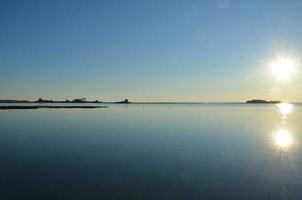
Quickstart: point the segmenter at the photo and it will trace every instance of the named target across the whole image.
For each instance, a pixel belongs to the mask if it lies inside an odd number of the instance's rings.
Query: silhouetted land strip
[[[104,103],[101,101],[97,100],[89,101],[85,99],[87,98],[79,98],[71,100],[45,100],[41,98],[39,98],[39,99],[35,101],[21,100],[0,100],[0,103]]]
[[[0,106],[0,110],[4,110],[17,109],[37,109],[41,108],[58,109],[63,109],[61,108],[68,109],[86,109],[103,108],[107,108],[107,106],[44,106],[37,105],[33,106]]]
[[[125,100],[117,102],[114,103],[123,104],[127,104],[132,103],[127,99],[125,99]]]
[[[71,100],[63,100],[65,101],[57,100],[45,100],[41,98],[38,98],[40,99],[34,101],[22,100],[0,100],[0,104],[3,103],[18,103],[27,104],[27,103],[31,104],[33,103],[41,105],[50,104],[58,104],[56,103],[65,104],[104,104],[102,103],[111,104],[247,104],[274,104],[283,103],[280,101],[268,101],[260,99],[257,99],[249,100],[245,102],[151,102],[131,102],[127,99],[121,100],[123,101],[110,102],[98,101],[100,100],[87,101],[86,98],[79,98]],[[29,108],[25,108],[23,109],[28,109],[31,107],[27,106]],[[54,106],[51,108],[59,108]],[[67,108],[75,108],[73,107],[67,106],[69,107]],[[59,107],[62,108],[62,106]]]
[[[277,104],[282,102],[280,101],[268,101],[259,99],[255,99],[253,100],[249,100],[245,103],[261,104]]]
[[[23,100],[0,100],[0,103],[35,103],[33,101]]]

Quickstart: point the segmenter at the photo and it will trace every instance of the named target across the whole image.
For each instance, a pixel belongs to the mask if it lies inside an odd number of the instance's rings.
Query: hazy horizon
[[[136,103],[141,104],[139,103],[145,104],[143,103],[152,104],[170,104],[168,103],[175,104],[183,104],[181,103],[190,104],[206,103],[204,104],[211,103],[227,103],[225,104],[234,103],[246,103],[251,100],[263,100],[268,102],[266,103],[272,102],[272,104],[275,104],[275,102],[286,103],[302,103],[302,102],[296,101],[283,101],[275,99],[260,99],[255,98],[253,99],[249,99],[242,101],[164,101],[166,100],[158,101],[150,101],[152,100],[146,101],[132,101],[131,99],[127,99],[130,103]],[[86,99],[85,97],[85,102],[90,103],[116,103],[124,101],[125,99],[117,99],[108,101],[104,101],[101,99]],[[72,101],[75,99],[45,99],[41,98],[45,101],[52,101],[55,103],[63,103],[68,100],[68,103],[73,103]],[[35,102],[39,100],[37,99],[0,99],[0,101],[18,101]],[[51,102],[43,102],[46,103],[53,103]],[[94,102],[97,101],[99,102]],[[5,102],[8,103],[10,102]],[[78,102],[73,102],[76,103]]]
[[[302,80],[300,64],[302,24],[301,1],[259,1],[238,1],[230,0],[202,1],[192,0],[188,1],[176,0],[154,1],[150,2],[134,0],[128,1],[86,1],[32,0],[26,1],[0,1],[0,70],[0,99],[17,99],[34,100],[40,98],[61,100],[85,97],[90,100],[115,101],[127,98],[132,101],[223,102],[241,102],[251,99],[260,99],[302,102]],[[270,74],[270,63],[282,55],[297,62],[295,74],[285,81],[278,80]]]

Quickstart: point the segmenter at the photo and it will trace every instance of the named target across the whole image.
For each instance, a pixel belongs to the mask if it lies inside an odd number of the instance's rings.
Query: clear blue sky
[[[138,0],[0,0],[0,99],[34,99],[39,98],[68,99],[83,97],[108,101],[126,98],[135,101],[239,101],[251,98],[264,98],[269,99],[278,98],[294,101],[302,101],[302,80],[299,73],[290,82],[280,83],[273,79],[267,71],[265,61],[275,58],[277,51],[299,57],[302,49],[302,0],[266,0],[237,1],[233,0],[152,0],[148,1]]]

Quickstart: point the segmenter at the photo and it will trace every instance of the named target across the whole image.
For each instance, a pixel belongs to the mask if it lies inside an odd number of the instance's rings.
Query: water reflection
[[[285,149],[289,147],[293,144],[294,140],[292,134],[286,129],[280,129],[275,133],[274,138],[275,144],[279,147],[283,149]]]
[[[293,105],[289,103],[279,103],[281,104],[277,104],[277,106],[280,112],[283,116],[284,117],[285,117],[292,112],[293,108]]]
[[[171,110],[167,110],[167,105],[147,104],[129,104],[129,109],[124,109],[126,105],[112,104],[107,109],[83,110],[62,109],[54,110],[0,111],[0,158],[1,162],[0,199],[42,199],[46,200],[76,199],[87,196],[103,199],[170,199],[174,198],[185,199],[197,199],[202,196],[206,199],[246,199],[247,195],[251,199],[301,199],[302,177],[300,135],[302,114],[300,105],[295,105],[285,124],[281,124],[282,116],[277,106],[263,105],[256,106],[236,104],[211,105],[171,105]]]
[[[293,139],[292,134],[288,131],[290,130],[283,128],[281,128],[275,133],[274,138],[275,144],[280,148],[285,149],[289,147],[293,144]],[[286,124],[287,119],[287,115],[291,113],[293,109],[293,104],[287,103],[279,103],[281,104],[277,104],[277,106],[279,110],[283,117],[283,123]]]

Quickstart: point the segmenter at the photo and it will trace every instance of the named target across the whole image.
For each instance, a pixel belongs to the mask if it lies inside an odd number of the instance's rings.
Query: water
[[[108,108],[94,109],[49,109],[27,110],[0,110],[0,199],[30,199],[34,200],[63,199],[157,199],[302,199],[302,153],[301,149],[302,117],[302,105],[291,106],[231,104],[206,104],[118,105],[111,104]]]

